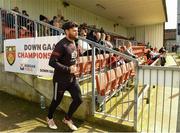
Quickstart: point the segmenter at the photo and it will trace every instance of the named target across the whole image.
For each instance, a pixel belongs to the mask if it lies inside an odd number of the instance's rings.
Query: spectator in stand
[[[87,42],[84,41],[79,39],[77,43],[78,43],[78,49],[80,56],[85,56],[92,55],[92,50],[90,46]],[[80,35],[81,37],[86,39],[87,35],[86,29],[80,29]]]
[[[114,68],[121,65],[125,64],[125,62],[124,58],[118,55],[114,54],[112,58],[111,56],[111,60],[110,58],[111,62],[110,65],[111,63],[111,68]],[[118,51],[119,52],[121,51],[117,48],[114,48],[114,50]]]
[[[54,18],[48,23],[51,25],[53,25],[54,22],[57,18],[57,16],[52,17]]]
[[[102,45],[105,45],[102,39],[105,39],[105,34],[103,32],[102,34],[98,31],[96,31],[95,34],[95,42]]]
[[[56,19],[53,21],[53,26],[57,28],[62,28],[62,23],[60,22]],[[51,35],[55,36],[56,35],[60,35],[59,31],[58,30],[50,29]]]
[[[62,28],[62,23],[56,20],[53,22],[53,26],[57,27],[58,28]]]
[[[161,66],[164,66],[166,62],[166,51],[167,50],[163,49],[162,48],[160,58],[160,62]]]
[[[80,28],[84,29],[87,34],[88,32],[88,28],[87,23],[84,23],[80,25]]]
[[[26,10],[22,10],[22,14],[29,17],[29,16]]]
[[[22,28],[26,30],[27,30],[27,25],[29,24],[29,20],[28,19],[24,17],[20,17],[20,24],[21,28]],[[29,17],[29,15],[28,15],[26,10],[22,10],[22,15]]]
[[[101,45],[106,46],[105,44],[106,44],[105,38],[106,40],[106,34],[105,33],[101,33],[101,39],[100,43]]]
[[[125,45],[126,47],[125,52],[124,50],[124,54],[125,54],[134,58],[137,58],[137,56],[133,54],[132,47],[132,45],[130,41],[126,41]]]
[[[112,69],[117,67],[118,66],[125,64],[125,62],[124,58],[116,54],[114,54],[110,53],[109,56],[110,54],[110,59],[109,57],[107,65],[109,68],[113,68]],[[117,48],[114,48],[114,50],[118,51],[119,52],[121,51]]]
[[[92,30],[88,33],[87,38],[88,40],[95,41],[96,39],[95,33],[96,34],[95,30]]]
[[[106,47],[111,48],[113,48],[113,46],[111,42],[110,43],[111,39],[111,36],[110,35],[106,35],[105,43]]]
[[[38,27],[38,35],[41,36],[45,36],[49,35],[49,28],[48,30],[47,26],[40,25],[36,27]],[[40,15],[39,18],[39,20],[43,22],[48,24],[49,22],[48,18],[43,15]]]
[[[156,51],[153,50],[153,48],[150,48],[150,53],[152,61],[153,60],[157,60],[155,59],[159,58],[159,56],[160,54]]]
[[[124,45],[123,46],[119,46],[118,48],[121,53],[124,53],[125,49],[126,49]]]
[[[49,22],[47,17],[43,15],[40,15],[39,18],[40,21],[47,23]]]
[[[158,53],[158,50],[155,46],[154,51],[156,53]]]
[[[95,42],[99,44],[100,45],[106,46],[105,45],[103,41],[102,38],[101,34],[102,35],[99,31],[96,31],[95,34]],[[104,50],[98,49],[97,48],[95,52],[97,53],[95,54],[103,54],[104,52]]]
[[[100,29],[100,33],[105,33],[104,29],[103,28],[102,26]]]
[[[68,20],[65,20],[64,16],[61,16],[60,19],[62,24],[66,23]]]
[[[164,46],[159,49],[159,53],[162,53],[162,50],[165,49]]]
[[[13,8],[12,11],[17,12],[15,13],[20,13],[19,8],[17,6]]]

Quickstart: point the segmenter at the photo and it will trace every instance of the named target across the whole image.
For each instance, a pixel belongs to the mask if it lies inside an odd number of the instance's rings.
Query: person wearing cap
[[[75,41],[78,37],[78,25],[74,22],[68,22],[63,25],[63,26],[66,36],[57,43],[52,53],[49,61],[49,65],[55,69],[53,78],[54,92],[53,98],[50,106],[47,118],[47,121],[49,128],[53,129],[57,129],[57,127],[53,119],[53,115],[56,109],[60,103],[63,97],[65,91],[69,91],[71,95],[72,99],[72,103],[71,103],[68,111],[63,120],[63,124],[64,123],[72,130],[77,130],[77,127],[73,124],[72,117],[72,116],[82,102],[82,97],[80,87],[78,82],[75,77],[76,67],[75,62],[76,64],[77,52],[75,42]]]

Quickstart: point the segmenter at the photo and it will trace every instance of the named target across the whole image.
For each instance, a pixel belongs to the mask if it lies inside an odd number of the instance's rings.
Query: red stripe
[[[59,56],[60,56],[60,53],[56,52],[52,52],[52,55]]]

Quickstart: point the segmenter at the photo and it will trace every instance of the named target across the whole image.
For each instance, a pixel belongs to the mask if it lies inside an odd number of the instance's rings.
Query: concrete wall
[[[39,15],[42,14],[46,16],[50,19],[52,19],[52,17],[58,14],[62,14],[65,18],[66,19],[73,20],[80,24],[81,23],[85,22],[89,25],[95,25],[99,28],[102,27],[107,31],[111,32],[115,32],[123,36],[127,36],[127,28],[120,25],[115,28],[114,28],[113,24],[117,23],[110,20],[92,13],[86,10],[73,5],[71,5],[68,7],[64,7],[62,4],[62,0],[0,0],[0,7],[2,7],[6,9],[11,9],[17,6],[19,7],[20,11],[25,10],[27,10],[28,13],[31,18],[35,19],[39,19]]]
[[[158,24],[143,26],[128,28],[128,37],[130,37],[134,36],[135,38],[138,42],[146,43],[147,45],[148,41],[152,47],[157,47],[158,49],[162,47],[163,46],[164,28],[163,23],[160,23]]]
[[[4,71],[3,58],[2,59],[3,54],[0,54],[0,91],[3,91],[8,93],[22,98],[27,100],[35,102],[39,102],[40,100],[40,95],[41,95],[45,96],[46,100],[46,105],[48,106],[50,103],[52,98],[53,92],[53,88],[52,81],[50,80],[46,80],[37,78],[36,76],[21,74],[19,74],[7,72]],[[91,99],[86,97],[83,97],[83,102],[76,112],[75,111],[74,117],[76,117],[79,119],[86,119],[90,114],[91,116]],[[69,93],[67,91],[64,96],[59,108],[67,112],[70,104],[72,100]]]

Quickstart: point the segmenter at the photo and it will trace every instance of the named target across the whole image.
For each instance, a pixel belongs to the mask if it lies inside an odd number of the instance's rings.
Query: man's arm
[[[59,47],[58,43],[57,45],[53,51],[50,58],[49,63],[50,66],[58,70],[59,71],[63,72],[70,73],[70,68],[69,67],[62,64],[57,60],[62,57],[63,53],[63,48],[61,44]]]

